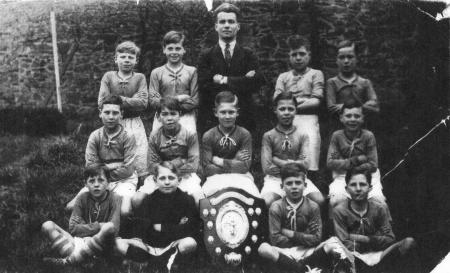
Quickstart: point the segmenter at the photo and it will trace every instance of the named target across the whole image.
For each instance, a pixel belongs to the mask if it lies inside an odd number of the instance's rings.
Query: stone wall
[[[342,0],[328,1],[324,0],[310,1],[237,1],[243,12],[240,40],[246,45],[255,49],[269,83],[266,90],[271,90],[278,74],[287,69],[285,40],[288,35],[297,33],[309,36],[313,44],[313,67],[322,69],[328,78],[336,74],[334,45],[343,38],[354,39],[360,48],[360,73],[372,79],[382,104],[399,106],[412,103],[425,92],[427,97],[437,97],[432,103],[443,103],[440,99],[443,81],[439,81],[433,92],[426,91],[445,70],[448,51],[448,24],[434,22],[419,12],[413,4],[397,1],[368,1]],[[202,1],[140,1],[138,6],[135,1],[98,1],[90,0],[76,1],[62,0],[53,5],[56,13],[59,55],[61,74],[61,91],[64,105],[95,105],[100,79],[105,71],[114,69],[113,54],[115,45],[123,40],[129,39],[137,42],[143,51],[137,70],[149,75],[152,69],[165,62],[161,52],[160,40],[164,33],[171,29],[183,29],[188,37],[186,45],[188,53],[185,59],[186,63],[195,65],[200,50],[214,43],[216,35],[213,29],[213,20]],[[54,1],[39,1],[25,2],[3,1],[0,16],[1,31],[0,36],[0,107],[17,106],[39,106],[52,105],[56,102],[49,14]],[[438,3],[422,3],[432,14],[444,6]]]

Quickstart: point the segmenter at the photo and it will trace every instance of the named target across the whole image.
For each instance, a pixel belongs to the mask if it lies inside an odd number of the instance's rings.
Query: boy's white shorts
[[[200,184],[201,180],[196,173],[192,173],[182,176],[180,183],[178,187],[183,191],[189,194],[190,195],[192,195],[196,193],[202,192],[202,190]],[[149,175],[145,180],[143,185],[139,188],[138,192],[142,192],[148,194],[150,194],[154,192],[157,188],[157,186],[154,180],[154,175]]]
[[[207,178],[202,188],[204,193],[206,197],[210,196],[219,191],[226,188],[235,188],[242,189],[254,196],[260,198],[260,194],[258,189],[254,183],[254,180],[251,174],[248,172],[244,174],[236,173],[217,174],[210,176]]]
[[[192,133],[197,133],[196,122],[196,116],[194,112],[190,113],[186,113],[181,116],[179,122],[186,130]],[[162,125],[162,124],[158,119],[156,114],[153,121],[152,130],[152,132],[158,130]]]
[[[88,246],[86,241],[93,238],[89,237],[82,237],[84,238],[78,237],[73,237],[74,248],[72,252],[68,257],[71,261],[77,263],[82,262],[84,258],[83,255],[85,253],[89,253],[93,255],[93,251]]]
[[[266,175],[264,178],[264,185],[261,191],[261,195],[265,196],[264,195],[269,193],[273,193],[279,195],[280,197],[284,197],[285,196],[285,192],[282,188],[282,183],[281,178],[276,177],[271,175]],[[303,192],[303,196],[307,196],[308,194],[313,193],[319,192],[320,194],[320,190],[316,187],[312,181],[307,178],[306,179],[306,186]]]
[[[142,176],[148,174],[147,167],[147,160],[148,142],[146,134],[144,125],[140,117],[136,117],[134,118],[129,118],[123,119],[121,123],[125,130],[131,135],[135,136],[136,148],[135,169],[138,175],[138,176]]]
[[[319,169],[320,150],[321,144],[321,138],[320,133],[319,120],[317,115],[295,115],[293,123],[301,133],[306,134],[309,138],[309,151],[307,157],[309,160],[309,170],[314,171],[318,171]]]

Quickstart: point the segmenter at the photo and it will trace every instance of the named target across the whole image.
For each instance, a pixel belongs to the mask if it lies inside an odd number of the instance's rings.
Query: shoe
[[[62,258],[48,257],[44,257],[43,260],[44,263],[47,264],[54,266],[66,266],[71,264],[67,258]]]
[[[332,254],[333,256],[333,273],[353,273],[353,266],[350,260],[345,251],[341,248],[338,248],[334,249]]]

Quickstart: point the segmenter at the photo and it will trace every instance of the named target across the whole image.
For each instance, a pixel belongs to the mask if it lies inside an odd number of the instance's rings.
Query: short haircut
[[[218,108],[221,103],[232,103],[236,108],[240,108],[238,106],[239,101],[238,98],[233,92],[229,91],[220,91],[215,97],[215,107]]]
[[[105,165],[103,164],[96,164],[94,165],[88,166],[84,168],[83,173],[83,177],[86,182],[90,177],[92,177],[104,175],[109,182],[110,178],[110,174]]]
[[[349,99],[348,101],[344,102],[343,106],[341,107],[340,114],[343,114],[345,109],[359,108],[363,108],[363,107],[362,103],[354,99]]]
[[[280,171],[281,179],[284,182],[285,179],[289,177],[302,177],[305,181],[307,171],[302,165],[298,163],[292,162],[293,163],[288,163],[282,166]]]
[[[298,49],[302,47],[306,47],[304,48],[308,51],[312,50],[311,49],[311,45],[309,41],[306,37],[298,35],[292,35],[288,37],[286,41],[288,46],[290,50],[293,50]]]
[[[154,176],[155,180],[156,180],[159,174],[159,168],[163,167],[168,169],[179,177],[179,171],[177,167],[172,163],[168,161],[163,161],[163,162],[157,165],[155,174]]]
[[[294,96],[291,92],[282,92],[276,96],[273,102],[273,108],[276,109],[278,105],[279,101],[284,100],[290,100],[294,102],[295,107],[297,107],[297,102]]]
[[[122,53],[127,53],[136,55],[136,57],[139,57],[140,53],[140,49],[139,48],[134,42],[130,41],[124,41],[117,46],[115,52],[117,53],[115,54]]]
[[[346,184],[347,186],[353,176],[360,174],[364,175],[366,178],[368,184],[371,185],[372,179],[372,175],[370,171],[368,170],[357,170],[353,168],[346,172],[345,179]]]
[[[108,95],[102,102],[100,106],[100,109],[102,109],[104,104],[110,104],[119,105],[121,110],[122,110],[123,106],[123,101],[121,97],[117,95]]]
[[[217,17],[220,12],[231,13],[235,13],[237,21],[239,21],[241,16],[241,14],[240,9],[236,6],[232,4],[228,3],[223,3],[216,8],[213,13],[216,23],[217,21]]]
[[[337,51],[341,50],[340,49],[349,47],[353,47],[355,54],[357,53],[357,49],[355,43],[349,40],[344,40],[340,42],[339,42],[337,46]]]
[[[157,114],[159,115],[162,111],[165,107],[166,108],[170,110],[181,112],[181,108],[178,100],[174,97],[169,96],[167,97],[161,98],[161,99],[157,108]]]
[[[185,39],[185,35],[182,32],[178,31],[173,31],[173,30],[168,32],[164,35],[163,40],[162,46],[164,47],[169,44],[176,43],[180,43],[183,45]]]

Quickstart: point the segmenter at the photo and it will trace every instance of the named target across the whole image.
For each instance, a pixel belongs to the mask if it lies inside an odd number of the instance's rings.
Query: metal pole
[[[61,114],[62,112],[62,106],[60,90],[60,83],[59,66],[58,55],[57,40],[56,25],[55,14],[53,10],[50,13],[51,24],[52,40],[53,54],[55,74],[56,90],[57,104],[58,110]]]

